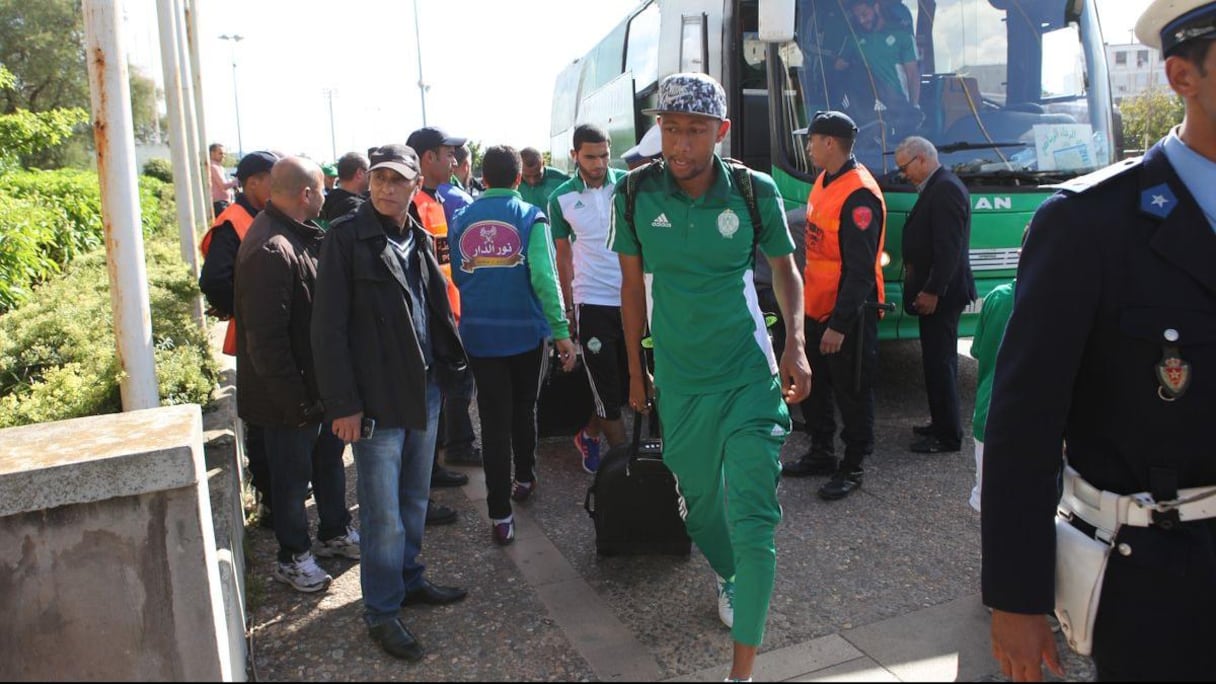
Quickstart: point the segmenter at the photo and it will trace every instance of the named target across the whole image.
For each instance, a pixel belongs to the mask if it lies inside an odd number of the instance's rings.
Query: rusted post
[[[102,211],[113,318],[121,378],[120,391],[124,411],[152,408],[159,405],[137,182],[137,174],[127,61],[123,45],[121,0],[83,0],[86,58],[90,87],[92,119],[102,203]]]
[[[185,18],[186,36],[190,58],[192,85],[197,123],[198,138],[203,146],[207,146],[210,142],[206,134],[205,115],[200,64],[198,21],[198,9],[199,3],[195,0],[185,0],[184,14]],[[205,218],[204,225],[208,227],[214,222],[214,213],[209,191],[205,192],[204,199]],[[209,157],[203,155],[201,173],[204,180],[204,191],[210,190]]]
[[[183,84],[178,62],[177,36],[173,16],[174,0],[157,0],[157,8],[159,35],[172,162],[176,210],[179,227],[181,253],[184,262],[189,265],[192,275],[197,279],[199,272],[195,207],[192,197],[193,176],[188,148],[191,139],[186,130],[183,108]],[[201,296],[196,295],[192,304],[192,314],[195,321],[200,327],[205,325],[204,311]]]
[[[205,164],[204,156],[201,151],[205,143],[201,140],[197,124],[195,99],[192,84],[192,73],[187,42],[183,0],[173,0],[173,12],[178,65],[181,75],[184,115],[191,168],[192,188],[191,198],[194,203],[194,214],[201,233],[209,226],[201,225],[207,215],[206,205],[210,204],[209,183],[208,177],[203,175],[202,170]]]

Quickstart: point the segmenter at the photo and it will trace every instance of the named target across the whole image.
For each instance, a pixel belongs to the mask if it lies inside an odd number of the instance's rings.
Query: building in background
[[[1156,88],[1169,87],[1165,80],[1159,51],[1138,43],[1106,44],[1111,91],[1113,98],[1117,104],[1128,98]]]

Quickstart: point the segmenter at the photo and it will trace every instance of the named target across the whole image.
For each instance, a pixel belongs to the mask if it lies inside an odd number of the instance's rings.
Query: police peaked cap
[[[1160,49],[1163,56],[1168,56],[1177,48],[1183,44],[1196,39],[1216,39],[1216,3],[1212,0],[1154,0],[1139,18],[1135,26],[1135,33],[1141,44]]]

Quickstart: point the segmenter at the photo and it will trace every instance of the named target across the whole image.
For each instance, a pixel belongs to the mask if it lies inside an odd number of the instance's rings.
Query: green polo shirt
[[[771,378],[778,371],[753,282],[753,241],[770,257],[783,256],[794,252],[781,197],[770,176],[752,171],[752,179],[762,223],[757,237],[745,202],[724,162],[715,154],[716,179],[706,194],[694,200],[685,195],[664,167],[662,173],[652,173],[638,183],[633,226],[624,222],[624,181],[617,185],[608,244],[617,253],[642,257],[655,359],[655,384],[660,390],[684,395],[720,392]]]
[[[970,355],[978,361],[976,397],[973,418],[973,435],[976,441],[984,442],[986,423],[989,411],[996,361],[1000,344],[1011,315],[1014,301],[1014,283],[1008,283],[999,286],[984,297],[979,320],[975,330]]]
[[[523,200],[540,208],[547,213],[548,200],[551,194],[563,183],[570,178],[555,168],[545,166],[540,184],[532,185],[522,178],[517,190]]]
[[[909,95],[900,78],[899,71],[900,65],[917,61],[916,47],[911,32],[896,26],[888,26],[879,31],[858,33],[857,47],[874,77],[879,79],[906,99]]]

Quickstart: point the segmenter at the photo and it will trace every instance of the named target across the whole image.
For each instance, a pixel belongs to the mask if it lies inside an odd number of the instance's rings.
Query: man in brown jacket
[[[289,157],[276,162],[271,173],[270,202],[249,228],[237,255],[235,271],[235,314],[237,321],[237,386],[238,412],[243,419],[263,427],[275,507],[274,528],[280,549],[273,578],[305,593],[325,590],[333,578],[317,566],[312,552],[305,507],[308,485],[312,481],[320,520],[318,555],[359,559],[359,539],[345,505],[345,478],[342,460],[344,444],[328,430],[321,431],[322,413],[312,356],[310,330],[317,257],[323,232],[315,222],[323,201],[321,168],[306,159]]]

